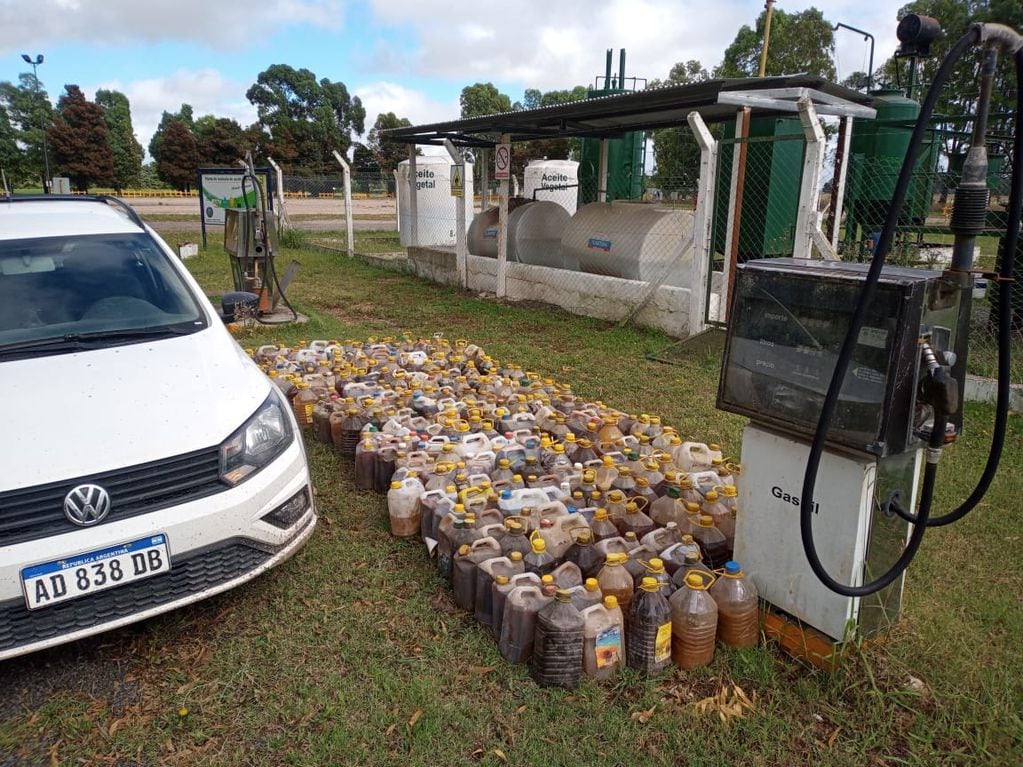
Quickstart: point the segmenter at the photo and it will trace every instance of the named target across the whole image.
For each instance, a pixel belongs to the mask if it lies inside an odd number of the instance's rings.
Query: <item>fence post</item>
[[[341,166],[343,171],[345,208],[346,214],[347,248],[349,257],[354,257],[354,245],[353,222],[351,195],[351,179],[350,168],[344,157],[335,149],[332,154]]]
[[[394,181],[395,197],[395,216],[396,226],[400,239],[401,223],[401,216],[399,200],[398,185],[398,172],[396,168],[392,173]]]
[[[831,247],[837,251],[843,209],[845,189],[848,174],[849,156],[853,123],[853,117],[841,117],[836,158],[836,172],[833,177],[829,231]]]
[[[268,162],[274,170],[276,178],[277,214],[277,221],[278,229],[282,231],[291,228],[290,220],[288,218],[285,206],[284,195],[283,174],[281,168],[269,155],[267,158]]]
[[[468,288],[467,275],[466,208],[466,194],[465,190],[468,185],[465,181],[465,159],[450,140],[445,137],[444,146],[455,165],[461,169],[461,173],[463,185],[462,195],[458,197],[453,197],[456,209],[456,229],[455,236],[456,264],[459,287]]]
[[[497,259],[496,292],[497,298],[504,298],[506,294],[507,254],[507,235],[508,201],[510,184],[508,179],[502,179],[500,183],[499,206],[498,248]],[[510,136],[502,133],[501,144],[510,141]]]
[[[605,138],[601,139],[598,170],[598,202],[607,202],[607,186],[608,162],[609,140]]]
[[[486,210],[489,202],[489,183],[490,171],[489,167],[490,157],[490,152],[486,149],[480,149],[481,171],[481,212]]]
[[[418,225],[417,174],[416,145],[409,143],[409,174],[408,178],[409,190],[409,245],[418,247]]]
[[[712,229],[718,149],[718,143],[713,137],[699,113],[694,111],[687,114],[687,120],[700,148],[701,155],[699,176],[697,188],[697,202],[694,219],[693,274],[690,290],[689,335],[694,335],[706,329],[705,309],[709,296],[709,276],[712,245]]]
[[[750,107],[745,107],[737,110],[735,140],[733,145],[728,215],[726,227],[725,258],[721,297],[718,319],[728,320],[730,295],[732,290],[739,247],[746,162],[750,114]]]

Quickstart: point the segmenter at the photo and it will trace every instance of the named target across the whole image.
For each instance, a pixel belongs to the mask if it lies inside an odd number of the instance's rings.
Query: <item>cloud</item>
[[[236,119],[244,128],[257,120],[256,110],[244,97],[246,86],[225,78],[216,69],[188,70],[181,69],[166,77],[123,82],[114,80],[97,84],[88,95],[94,98],[95,90],[102,88],[120,91],[129,98],[134,131],[143,146],[147,148],[150,139],[158,126],[164,111],[177,111],[183,102],[192,105],[196,118],[206,114]]]
[[[177,0],[173,3],[131,0],[38,0],[32,3],[4,0],[0,5],[0,55],[54,42],[77,41],[92,44],[125,44],[162,41],[196,41],[237,49],[251,43],[250,34],[273,25],[295,25],[308,24],[331,29],[341,28],[344,17],[345,0],[266,0],[242,5],[212,0]]]
[[[407,117],[414,125],[443,121],[457,115],[459,110],[457,98],[449,103],[431,99],[419,91],[389,81],[380,81],[357,86],[353,93],[361,99],[366,111],[366,131],[371,128],[378,114],[392,112],[399,117]]]

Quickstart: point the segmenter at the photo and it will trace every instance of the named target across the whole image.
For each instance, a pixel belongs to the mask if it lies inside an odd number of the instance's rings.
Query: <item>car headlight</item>
[[[291,443],[294,437],[290,421],[279,396],[273,390],[256,412],[220,446],[220,476],[225,483],[234,486],[252,476],[279,456]]]

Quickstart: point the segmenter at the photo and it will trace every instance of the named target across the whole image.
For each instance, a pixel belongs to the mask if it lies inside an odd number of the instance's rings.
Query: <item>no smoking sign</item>
[[[505,143],[495,146],[495,179],[500,180],[508,180],[510,177],[510,144]]]

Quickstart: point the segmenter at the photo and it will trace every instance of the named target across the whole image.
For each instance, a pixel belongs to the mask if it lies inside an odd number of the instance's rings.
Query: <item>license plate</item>
[[[170,558],[167,538],[163,533],[131,542],[25,568],[21,572],[22,587],[28,609],[38,609],[157,575],[170,570]]]

